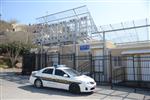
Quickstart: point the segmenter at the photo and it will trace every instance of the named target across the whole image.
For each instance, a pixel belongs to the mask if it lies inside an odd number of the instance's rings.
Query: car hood
[[[93,80],[91,77],[84,75],[80,75],[82,76],[76,76],[75,79],[76,79],[83,82],[94,82],[94,78]]]

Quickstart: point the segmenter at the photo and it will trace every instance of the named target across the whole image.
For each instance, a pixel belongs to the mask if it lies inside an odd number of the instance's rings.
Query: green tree
[[[1,20],[0,21],[0,33],[8,31],[12,31],[13,29],[12,24],[9,23],[5,21]]]
[[[10,42],[5,44],[1,44],[0,47],[0,52],[5,54],[9,57],[11,64],[10,68],[11,67],[15,67],[16,62],[19,56],[21,56],[25,53],[28,53],[30,50],[32,46],[33,45],[23,43],[18,41],[13,41],[15,42]]]

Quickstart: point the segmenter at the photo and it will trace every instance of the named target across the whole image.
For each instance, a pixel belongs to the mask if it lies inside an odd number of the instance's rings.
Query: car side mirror
[[[68,78],[69,76],[66,74],[63,75],[63,76]]]

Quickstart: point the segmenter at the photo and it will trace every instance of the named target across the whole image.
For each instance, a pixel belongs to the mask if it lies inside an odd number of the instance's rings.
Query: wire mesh
[[[112,41],[112,42],[117,44],[120,43],[133,42],[142,41],[146,41],[150,39],[149,35],[150,36],[149,30],[150,32],[150,20],[148,19],[141,19],[143,20],[130,21],[122,23],[115,24],[105,25],[100,26],[99,31],[100,33],[105,32],[106,36],[105,34],[106,40]]]

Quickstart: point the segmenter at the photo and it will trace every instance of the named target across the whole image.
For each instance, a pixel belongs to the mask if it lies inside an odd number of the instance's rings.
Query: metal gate
[[[76,56],[76,63],[75,61],[76,65],[76,69],[83,74],[85,74],[89,76],[93,75],[92,74],[92,54],[87,54],[89,55],[80,56]]]
[[[59,59],[60,63],[58,64],[62,64],[67,66],[71,68],[75,68],[75,55],[73,54],[62,54],[64,55],[60,55]]]
[[[35,68],[34,69],[35,65],[35,54],[33,53],[29,53],[31,54],[24,54],[23,57],[23,62],[22,73],[23,75],[30,74],[31,74],[31,73]]]
[[[93,76],[96,82],[100,84],[107,83],[108,83],[107,72],[107,68],[109,61],[109,56],[94,56],[92,57],[93,71]]]
[[[112,59],[112,84],[114,85],[118,85],[131,87],[140,88],[149,88],[150,90],[150,56],[146,55],[132,55],[134,56],[130,56],[114,57]]]
[[[56,65],[60,63],[59,57],[60,57],[59,53],[49,53],[51,54],[47,54],[47,59],[46,63],[47,61],[47,66],[51,66]]]

